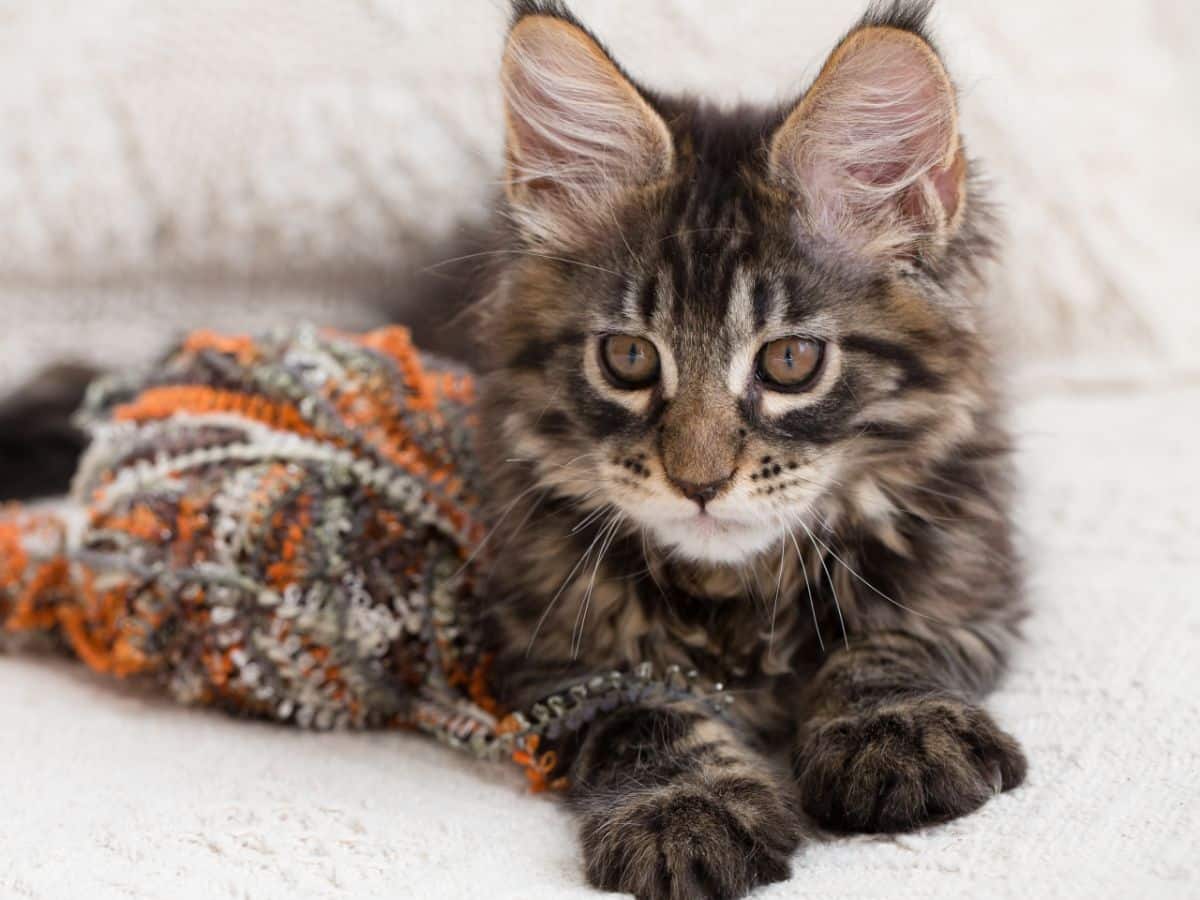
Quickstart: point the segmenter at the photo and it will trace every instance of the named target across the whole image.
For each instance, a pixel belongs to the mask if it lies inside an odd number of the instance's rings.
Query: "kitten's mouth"
[[[695,514],[687,517],[683,520],[683,524],[694,527],[700,535],[715,536],[740,531],[748,527],[750,523],[734,519],[724,518],[714,515],[706,510],[701,510]]]
[[[698,510],[690,514],[675,516],[663,523],[672,528],[692,531],[699,536],[715,536],[738,533],[756,529],[762,524],[751,519],[715,513],[708,509]]]
[[[738,563],[762,551],[770,543],[772,532],[753,521],[716,515],[706,510],[653,524],[650,528],[660,542],[695,560],[724,563]]]

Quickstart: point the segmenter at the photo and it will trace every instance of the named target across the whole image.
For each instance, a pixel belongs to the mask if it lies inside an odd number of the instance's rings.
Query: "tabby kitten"
[[[644,663],[694,668],[737,696],[728,718],[684,700],[650,703],[612,715],[557,749],[581,830],[587,876],[597,886],[651,898],[735,897],[786,876],[801,836],[801,809],[823,826],[840,831],[896,832],[965,814],[1021,782],[1027,765],[1018,746],[977,703],[999,678],[1024,606],[1010,533],[1008,452],[977,301],[992,248],[989,217],[959,135],[955,91],[926,32],[927,2],[876,5],[836,48],[807,94],[782,109],[727,111],[651,92],[633,81],[587,30],[558,2],[518,0],[501,68],[507,113],[509,251],[497,287],[481,306],[486,454],[497,505],[496,564],[488,611],[503,701],[518,708],[587,673]]]

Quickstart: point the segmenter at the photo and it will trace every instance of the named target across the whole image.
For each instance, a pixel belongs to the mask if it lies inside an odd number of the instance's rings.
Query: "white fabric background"
[[[1193,463],[1200,430],[1200,205],[1195,158],[1200,134],[1200,15],[1187,0],[942,1],[937,31],[963,92],[964,125],[973,152],[986,160],[1010,225],[1009,257],[992,300],[1011,361],[1024,480],[1022,516],[1037,611],[1013,675],[993,706],[1031,754],[1030,784],[962,822],[897,840],[822,842],[797,859],[796,878],[762,897],[1200,897],[1200,719],[1196,687],[1200,680],[1200,478]],[[256,0],[13,0],[0,4],[0,390],[65,354],[111,364],[145,359],[186,326],[260,327],[297,315],[359,327],[375,323],[463,226],[480,220],[499,168],[499,106],[494,77],[505,15],[501,0]],[[519,780],[403,735],[314,736],[226,720],[116,688],[67,663],[0,657],[0,712],[8,745],[0,771],[0,895],[26,897],[587,897],[566,815],[553,803],[523,795]],[[643,81],[724,98],[777,99],[802,86],[860,7],[855,1],[577,0],[575,7]]]

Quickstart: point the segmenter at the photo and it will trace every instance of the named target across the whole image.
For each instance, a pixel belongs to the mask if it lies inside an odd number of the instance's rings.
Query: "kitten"
[[[483,404],[485,468],[492,473],[499,548],[488,614],[503,701],[518,708],[582,674],[650,662],[698,669],[738,698],[728,719],[684,702],[652,703],[599,720],[581,737],[556,748],[581,831],[587,875],[596,886],[653,898],[735,897],[788,875],[803,812],[837,831],[897,832],[965,814],[1024,779],[1025,757],[977,701],[998,681],[1024,608],[1010,532],[1008,452],[978,302],[992,248],[988,210],[959,135],[955,91],[926,31],[928,2],[877,4],[837,47],[807,94],[782,109],[724,111],[645,90],[558,2],[518,0],[501,68],[507,111],[507,260],[479,314],[486,369]]]

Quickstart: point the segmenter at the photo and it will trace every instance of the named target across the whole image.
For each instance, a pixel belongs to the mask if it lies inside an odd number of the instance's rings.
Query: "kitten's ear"
[[[936,257],[961,220],[966,197],[966,163],[959,139],[955,91],[940,58],[916,28],[866,24],[850,34],[831,55],[813,86],[771,139],[770,160],[772,175],[793,193],[809,230],[846,248],[876,258]]]
[[[627,192],[669,174],[673,160],[672,138],[664,121],[592,37],[574,23],[554,15],[532,14],[518,18],[510,32],[502,66],[507,118],[507,195],[520,225],[530,236],[553,243],[569,244],[613,226],[613,209]]]

